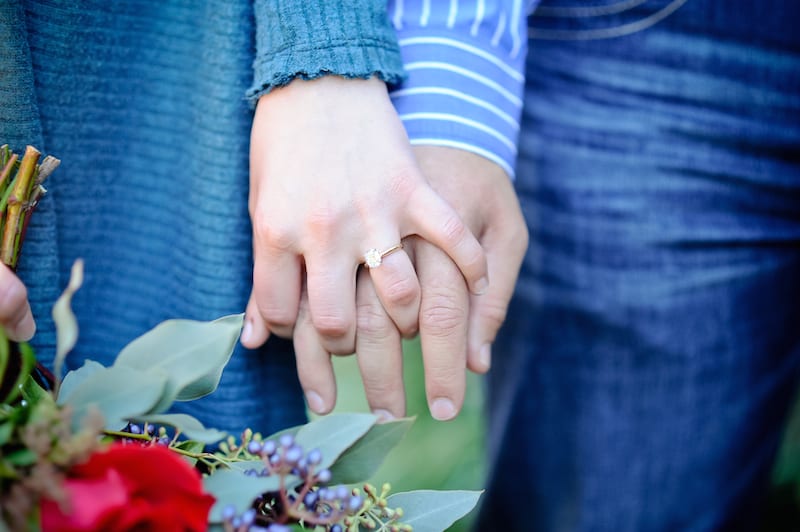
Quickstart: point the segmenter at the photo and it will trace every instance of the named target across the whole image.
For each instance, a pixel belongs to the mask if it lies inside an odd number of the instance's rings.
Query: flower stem
[[[0,246],[0,260],[12,269],[16,268],[20,238],[24,220],[24,210],[28,208],[28,203],[34,182],[40,153],[37,149],[28,145],[15,178],[8,202],[6,219]]]

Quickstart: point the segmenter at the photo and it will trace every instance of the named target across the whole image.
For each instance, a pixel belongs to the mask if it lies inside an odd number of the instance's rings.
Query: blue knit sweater
[[[403,68],[384,0],[255,0],[76,2],[64,0],[5,0],[0,3],[0,140],[19,150],[29,143],[64,160],[30,226],[19,272],[27,286],[39,329],[34,344],[41,359],[48,364],[54,352],[54,333],[49,314],[76,257],[86,259],[86,280],[73,302],[81,329],[79,342],[68,363],[75,368],[87,357],[107,364],[127,342],[168,318],[210,319],[244,310],[250,287],[252,262],[247,204],[249,130],[253,113],[245,95],[252,99],[298,74],[310,78],[328,72],[363,78],[375,73],[390,81],[398,80]],[[219,429],[238,430],[247,425],[265,432],[304,420],[304,410],[290,344],[272,339],[265,350],[236,352],[215,395],[181,407]]]

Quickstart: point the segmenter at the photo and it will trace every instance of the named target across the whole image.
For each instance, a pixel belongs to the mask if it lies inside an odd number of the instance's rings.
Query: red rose
[[[142,447],[138,445],[114,444],[107,451],[93,454],[87,462],[71,469],[63,487],[67,500],[63,508],[53,500],[43,500],[41,506],[41,525],[43,531],[67,532],[112,530],[119,531],[139,530],[202,531],[207,530],[207,520],[214,498],[203,492],[199,473],[174,452],[162,446]]]

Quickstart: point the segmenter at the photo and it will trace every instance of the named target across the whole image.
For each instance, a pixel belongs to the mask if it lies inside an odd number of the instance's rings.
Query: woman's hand
[[[14,341],[28,341],[33,337],[36,328],[27,297],[27,292],[24,285],[8,267],[0,262],[0,325],[5,331],[10,339]]]
[[[356,310],[356,271],[367,249],[387,250],[409,235],[418,235],[442,249],[454,262],[473,292],[482,292],[488,284],[486,260],[480,245],[453,209],[430,186],[418,168],[404,130],[390,102],[384,83],[377,79],[355,80],[329,76],[311,81],[298,80],[261,98],[255,115],[251,140],[251,177],[250,206],[254,235],[254,285],[242,340],[247,348],[261,345],[271,331],[282,336],[291,336],[298,316],[301,289],[307,292],[308,302],[303,315],[319,335],[317,353],[349,354],[355,350]],[[377,295],[398,330],[405,336],[416,333],[420,296],[417,278],[408,255],[402,249],[384,257],[382,265],[369,271]],[[317,412],[333,407],[331,397],[300,373],[305,388],[322,397]],[[311,356],[302,348],[297,348],[298,366],[314,368],[320,355]]]
[[[510,180],[500,167],[476,155],[460,150],[436,147],[416,147],[414,152],[424,174],[438,192],[452,204],[478,237],[486,252],[492,283],[482,295],[471,294],[457,266],[441,249],[419,237],[408,238],[404,249],[414,264],[421,288],[419,328],[429,409],[435,419],[445,420],[455,417],[463,404],[466,384],[466,368],[482,373],[488,370],[491,362],[491,345],[504,319],[528,242],[527,229]],[[402,336],[378,296],[374,283],[374,270],[363,269],[358,272],[356,353],[368,402],[374,412],[386,418],[403,416],[405,412],[405,396],[402,372]],[[329,355],[322,346],[308,313],[308,300],[304,296],[294,334],[300,380],[306,390],[312,410],[324,413],[335,403],[336,386]],[[326,407],[318,410],[315,402]]]

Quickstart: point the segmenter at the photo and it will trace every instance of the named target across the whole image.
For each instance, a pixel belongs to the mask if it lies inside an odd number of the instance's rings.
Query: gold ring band
[[[380,266],[384,257],[403,248],[403,243],[401,242],[381,252],[374,248],[369,249],[363,256],[363,262],[367,268],[376,268]]]

